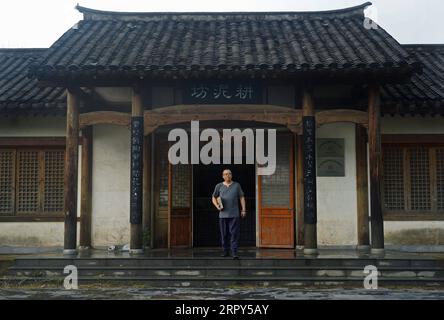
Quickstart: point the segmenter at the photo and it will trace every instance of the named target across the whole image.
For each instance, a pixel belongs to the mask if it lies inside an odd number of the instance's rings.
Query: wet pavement
[[[35,284],[28,286],[0,286],[0,300],[13,299],[88,299],[151,300],[174,299],[239,300],[246,299],[269,300],[275,299],[294,300],[444,300],[444,287],[381,287],[376,290],[367,290],[363,288],[351,287],[259,287],[231,286],[212,288],[180,287],[151,287],[140,284],[112,286],[106,285],[80,285],[79,290],[67,290],[60,286]],[[207,249],[163,250],[149,250],[140,256],[132,256],[125,252],[109,252],[105,250],[93,250],[86,252],[81,252],[76,256],[63,256],[59,250],[51,250],[35,252],[12,252],[0,254],[0,272],[3,263],[4,270],[16,257],[41,258],[91,258],[102,259],[125,258],[137,259],[150,258],[169,258],[173,259],[182,258],[211,258],[219,256],[219,250],[212,248]],[[433,259],[444,260],[444,252],[429,252],[415,253],[392,250],[387,250],[382,257],[353,250],[343,250],[321,249],[318,256],[313,259],[365,259],[369,258],[384,259]],[[250,249],[244,248],[241,252],[243,258],[258,259],[302,259],[307,258],[298,250],[282,250]]]
[[[128,288],[94,288],[82,289],[81,287],[77,290],[68,290],[57,288],[16,288],[0,289],[0,300],[11,299],[42,299],[46,300],[69,299],[93,299],[104,300],[108,299],[129,300],[152,300],[176,299],[235,300],[251,299],[256,300],[271,300],[275,299],[286,300],[444,300],[444,289],[419,289],[415,288],[393,289],[381,288],[374,290],[369,290],[356,288],[350,289],[341,288],[327,289],[305,289],[283,288],[210,288]]]
[[[83,251],[79,251],[76,255],[63,255],[61,248],[38,248],[38,250],[26,250],[18,248],[4,247],[0,247],[0,261],[3,259],[17,257],[42,258],[60,258],[101,259],[124,258],[140,259],[149,258],[218,258],[220,255],[220,248],[209,247],[205,248],[156,249],[149,249],[140,255],[132,255],[120,247],[116,247],[115,250],[95,249]],[[239,249],[239,255],[244,258],[255,259],[304,259],[308,258],[313,259],[411,259],[439,259],[444,260],[444,250],[437,252],[413,252],[387,249],[383,254],[373,254],[369,252],[352,249],[319,248],[319,254],[315,256],[304,256],[302,249],[281,249],[251,248],[245,247]]]

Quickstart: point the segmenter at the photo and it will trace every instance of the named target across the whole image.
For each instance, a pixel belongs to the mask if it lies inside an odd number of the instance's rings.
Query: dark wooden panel
[[[356,125],[355,131],[356,143],[356,176],[357,198],[357,223],[358,245],[367,246],[370,244],[369,228],[368,195],[368,183],[367,150],[367,130],[362,126]]]
[[[268,209],[263,209],[263,212],[261,214],[261,228],[260,230],[261,246],[265,247],[269,247],[292,248],[293,246],[292,240],[293,226],[293,211],[291,210],[282,211],[277,215],[272,213],[272,210]]]
[[[166,248],[168,245],[168,208],[159,208],[155,217],[155,226],[154,243],[155,247],[160,248]]]
[[[49,147],[53,146],[58,147],[65,146],[66,142],[66,137],[2,137],[0,140],[0,147],[12,147],[10,146],[19,147],[24,147],[22,146],[31,147],[43,147],[41,146]]]
[[[276,172],[271,176],[258,176],[259,188],[259,247],[269,247],[294,248],[294,157],[293,140],[291,135],[282,135],[277,138],[276,154],[277,152],[276,167]],[[280,194],[278,203],[273,203],[271,195],[277,192]],[[284,195],[286,199],[283,202]]]
[[[371,204],[370,208],[371,216],[371,240],[373,249],[384,249],[384,228],[382,210],[381,192],[380,188],[382,168],[381,147],[380,114],[380,87],[375,84],[369,85],[368,98],[369,126],[368,132],[369,146],[370,192],[370,200]]]
[[[169,225],[168,229],[169,237],[169,247],[191,247],[191,169],[191,165],[181,164],[173,165],[169,163]]]
[[[80,232],[80,246],[85,247],[91,247],[92,236],[91,232],[92,224],[92,163],[93,157],[92,153],[93,147],[93,127],[86,127],[82,129],[82,135],[83,141],[81,157],[81,194],[80,213],[81,217]]]
[[[444,134],[384,134],[381,136],[382,144],[388,144],[392,143],[399,144],[437,144],[444,145]]]
[[[177,208],[172,210],[170,220],[171,225],[170,228],[170,247],[191,247],[191,212],[190,208],[185,208],[179,209]]]
[[[157,134],[155,137],[155,161],[154,184],[153,196],[154,200],[154,227],[153,229],[154,233],[153,237],[154,241],[153,245],[157,248],[166,248],[168,245],[168,174],[167,143],[165,143],[165,137],[161,137]]]

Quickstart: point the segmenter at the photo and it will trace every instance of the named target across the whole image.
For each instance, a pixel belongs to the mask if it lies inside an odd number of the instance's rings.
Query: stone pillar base
[[[63,252],[64,255],[77,255],[77,250],[75,249],[64,249]]]
[[[385,249],[383,248],[371,248],[371,254],[379,255],[383,255],[385,253]]]
[[[304,248],[303,252],[305,256],[306,255],[318,255],[318,249],[314,248]]]
[[[135,255],[139,255],[144,253],[144,250],[142,249],[131,249],[130,248],[129,253]]]
[[[363,252],[370,252],[371,250],[371,249],[370,245],[358,245],[357,248],[358,251]]]

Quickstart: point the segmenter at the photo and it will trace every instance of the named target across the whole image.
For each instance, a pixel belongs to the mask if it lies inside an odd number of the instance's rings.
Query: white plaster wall
[[[63,246],[64,226],[63,222],[0,222],[0,246]],[[36,117],[34,118],[23,118],[19,119],[11,118],[6,118],[0,119],[0,137],[56,137],[65,135],[65,119],[62,117]]]
[[[356,184],[356,168],[355,145],[355,125],[351,123],[337,123],[322,126],[317,130],[317,138],[343,138],[345,145],[345,177],[317,177],[317,198],[318,218],[317,237],[319,245],[357,245],[357,207]]]
[[[384,233],[386,245],[444,245],[444,221],[384,221]],[[410,116],[404,117],[386,117],[382,117],[381,130],[382,134],[444,134],[444,118],[440,117],[414,117]]]
[[[64,136],[66,123],[65,118],[61,117],[31,117],[27,118],[0,118],[0,137],[51,137]]]
[[[28,247],[47,246],[63,246],[64,226],[63,222],[53,222],[49,223],[37,222],[0,222],[0,246],[24,246]]]
[[[130,133],[128,129],[124,127],[108,125],[96,125],[93,130],[93,154],[92,221],[92,245],[96,247],[112,245],[121,245],[129,243],[130,234],[129,211],[130,167]]]
[[[92,246],[107,246],[113,244],[125,244],[129,242],[129,206],[130,138],[129,129],[118,126],[98,125],[93,128],[93,172],[92,217]],[[0,222],[0,246],[63,246],[64,222]],[[27,119],[0,119],[0,137],[56,137],[65,135],[65,118],[29,118]],[[78,155],[81,157],[81,147]],[[79,179],[81,172],[79,166]],[[80,211],[80,199],[78,205]],[[80,198],[80,189],[78,193]]]

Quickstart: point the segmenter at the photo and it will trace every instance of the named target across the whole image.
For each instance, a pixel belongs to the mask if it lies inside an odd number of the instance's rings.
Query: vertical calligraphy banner
[[[306,116],[302,118],[303,130],[303,168],[304,190],[304,220],[306,224],[317,224],[317,210],[316,187],[316,125],[314,116]]]

